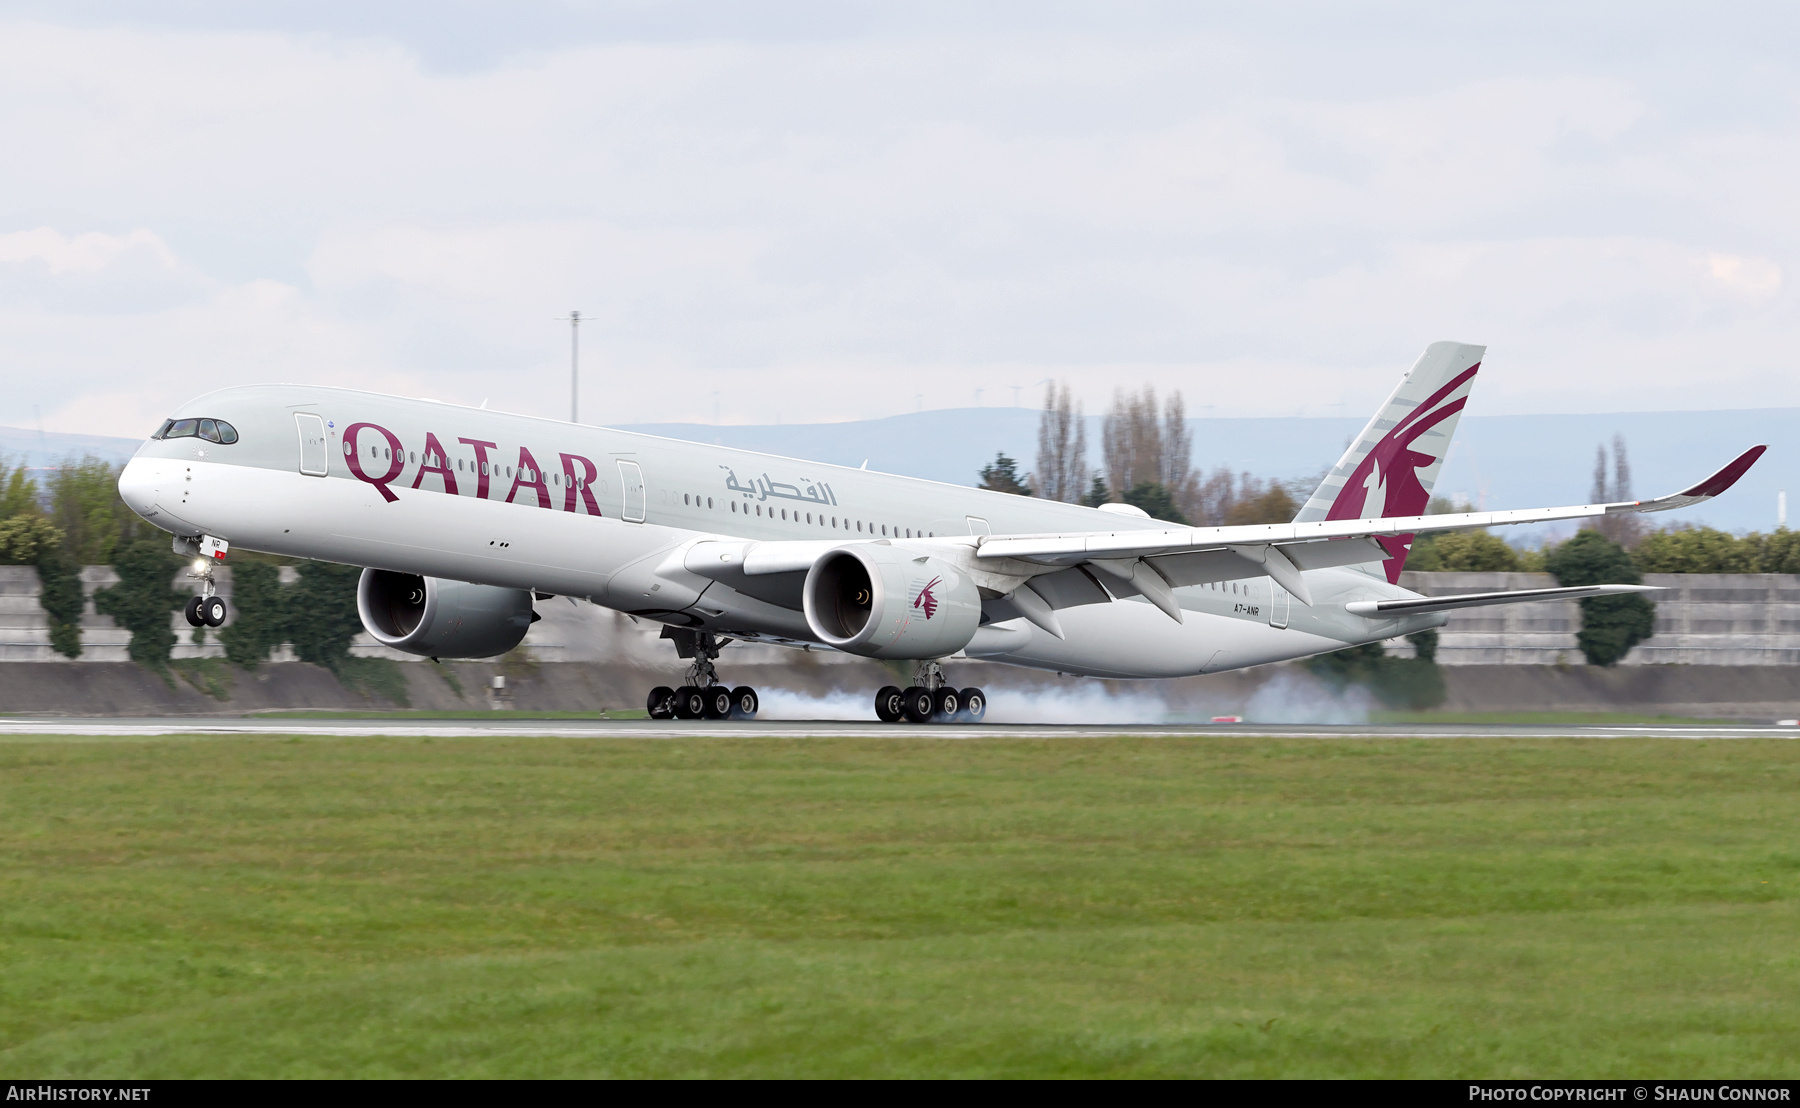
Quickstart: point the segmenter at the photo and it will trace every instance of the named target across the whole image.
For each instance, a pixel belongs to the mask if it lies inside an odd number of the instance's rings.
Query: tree
[[[121,579],[117,585],[95,592],[96,611],[112,616],[118,624],[131,632],[129,655],[137,663],[161,670],[167,667],[176,638],[171,626],[171,613],[181,608],[189,598],[170,587],[174,574],[186,563],[171,551],[166,543],[148,539],[135,542],[118,552],[113,564]]]
[[[1283,523],[1291,522],[1297,513],[1299,506],[1292,495],[1279,483],[1271,481],[1266,487],[1252,496],[1239,498],[1226,509],[1223,522],[1229,526]],[[1246,486],[1254,488],[1252,482],[1246,481]]]
[[[1032,491],[1017,472],[1017,462],[1003,453],[998,453],[994,463],[983,468],[980,472],[982,483],[979,487],[983,489],[1028,497],[1033,495]]]
[[[1583,627],[1576,637],[1589,664],[1608,666],[1618,663],[1634,645],[1652,636],[1654,628],[1654,605],[1640,595],[1590,597],[1581,601]],[[1639,584],[1642,578],[1630,555],[1618,544],[1595,530],[1584,529],[1545,557],[1546,568],[1564,587],[1615,583]]]
[[[1047,500],[1074,503],[1082,498],[1087,477],[1085,425],[1080,404],[1073,400],[1069,384],[1064,380],[1059,388],[1055,382],[1050,385],[1040,420],[1036,468],[1033,475],[1037,495]]]
[[[1085,506],[1092,508],[1097,508],[1104,504],[1111,502],[1111,493],[1102,477],[1097,471],[1092,477],[1092,481],[1088,494],[1082,498],[1081,503]]]
[[[1354,684],[1366,686],[1388,707],[1418,710],[1433,707],[1443,702],[1447,691],[1444,678],[1434,659],[1436,642],[1434,631],[1408,637],[1415,645],[1418,655],[1411,659],[1388,656],[1381,642],[1369,643],[1312,657],[1304,663],[1310,671],[1338,689]]]
[[[1154,519],[1183,526],[1191,525],[1176,507],[1168,488],[1159,483],[1144,480],[1124,495],[1123,502],[1138,508]]]
[[[84,564],[103,564],[111,562],[115,551],[133,540],[150,536],[128,533],[136,530],[125,517],[137,518],[125,509],[117,493],[118,470],[105,460],[90,456],[79,459],[66,459],[51,475],[49,485],[52,517],[67,536],[67,549],[71,557]]]
[[[292,644],[300,660],[324,666],[337,673],[349,658],[349,644],[362,627],[356,604],[357,587],[362,571],[360,567],[323,562],[305,562],[298,565],[299,581],[286,595],[286,640]]]
[[[1753,532],[1741,537],[1711,528],[1679,525],[1646,535],[1632,551],[1632,557],[1639,570],[1648,573],[1800,573],[1800,533],[1781,528],[1768,535]]]
[[[1191,466],[1192,436],[1186,424],[1184,399],[1178,390],[1160,407],[1153,387],[1146,385],[1140,394],[1118,389],[1102,427],[1102,447],[1107,487],[1118,497],[1146,482],[1165,486],[1178,510],[1185,511],[1195,491]]]
[[[4,456],[0,456],[0,521],[27,514],[41,514],[38,485],[23,465],[9,467]]]
[[[232,570],[234,619],[218,633],[228,659],[237,666],[249,669],[268,659],[271,652],[281,644],[288,627],[289,619],[286,592],[279,584],[279,566],[272,561],[254,556],[236,556]]]
[[[1470,572],[1518,572],[1521,568],[1520,554],[1503,540],[1484,530],[1475,530],[1424,536],[1415,542],[1408,556],[1406,568],[1419,571]]]
[[[1625,441],[1621,434],[1614,434],[1612,441],[1612,475],[1609,482],[1607,471],[1608,452],[1604,444],[1598,445],[1591,494],[1591,503],[1605,503],[1629,501],[1633,498],[1630,466]],[[1636,514],[1616,514],[1599,518],[1590,525],[1611,541],[1626,547],[1633,547],[1644,532],[1645,522]]]
[[[1791,531],[1784,527],[1767,536],[1753,535],[1749,537],[1756,540],[1759,552],[1758,562],[1759,571],[1767,573],[1800,573],[1800,532]]]
[[[52,649],[68,657],[77,657],[81,653],[80,621],[85,605],[80,578],[80,566],[66,555],[63,533],[41,514],[21,513],[0,521],[0,564],[35,565],[40,582],[39,605],[46,614]]]
[[[39,604],[46,614],[52,649],[69,658],[79,657],[83,650],[81,642],[81,620],[86,606],[81,577],[81,566],[66,554],[59,545],[41,551],[36,566],[40,582]]]

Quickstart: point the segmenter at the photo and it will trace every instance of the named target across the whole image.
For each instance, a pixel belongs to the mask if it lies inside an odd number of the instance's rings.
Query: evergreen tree
[[[1578,642],[1590,665],[1610,666],[1616,664],[1638,643],[1652,636],[1654,627],[1654,605],[1641,595],[1591,597],[1580,601],[1583,617]],[[1641,583],[1641,574],[1624,548],[1597,531],[1584,529],[1546,556],[1546,568],[1564,586]]]
[[[983,489],[1028,497],[1033,495],[1032,490],[1025,484],[1025,480],[1016,471],[1017,462],[1003,453],[998,453],[994,463],[983,468],[980,472],[982,482],[979,487]]]
[[[357,587],[362,571],[360,567],[323,562],[305,562],[298,565],[299,581],[286,595],[286,637],[300,659],[338,671],[349,658],[349,645],[362,628],[356,601]]]
[[[1081,501],[1083,505],[1092,508],[1097,508],[1111,501],[1111,493],[1105,481],[1097,471],[1093,477],[1089,492]]]
[[[279,584],[279,567],[273,562],[252,557],[237,561],[232,568],[234,614],[231,623],[217,634],[232,664],[249,669],[267,660],[271,652],[281,644],[289,622],[285,591]]]
[[[131,632],[129,655],[134,662],[158,669],[166,669],[176,640],[169,616],[186,603],[189,597],[174,590],[170,584],[175,574],[186,562],[172,553],[165,542],[147,539],[132,543],[119,552],[113,564],[121,580],[113,587],[96,591],[94,599],[97,611],[113,617],[118,624]]]
[[[75,658],[82,654],[81,633],[81,620],[85,607],[80,565],[66,555],[59,545],[41,550],[36,565],[40,586],[40,606],[46,614],[52,649],[66,657]]]
[[[1305,662],[1307,669],[1339,689],[1353,684],[1365,686],[1385,705],[1391,708],[1416,710],[1434,707],[1444,701],[1446,685],[1441,671],[1435,662],[1436,631],[1427,631],[1407,638],[1415,644],[1418,656],[1409,659],[1388,656],[1380,642],[1370,643],[1312,657]]]
[[[1189,522],[1177,509],[1169,489],[1160,483],[1149,481],[1141,481],[1124,495],[1123,501],[1142,510],[1153,519],[1188,526]]]

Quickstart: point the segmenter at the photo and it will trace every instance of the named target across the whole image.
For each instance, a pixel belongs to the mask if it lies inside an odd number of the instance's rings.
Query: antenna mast
[[[565,317],[571,324],[571,355],[570,422],[578,422],[579,348],[579,328],[581,321],[581,313],[577,310],[572,310],[569,316]]]

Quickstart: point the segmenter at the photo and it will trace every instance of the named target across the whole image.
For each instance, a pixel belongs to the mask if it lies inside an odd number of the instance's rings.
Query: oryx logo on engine
[[[912,602],[912,607],[923,611],[926,619],[930,620],[934,615],[938,607],[939,602],[933,591],[942,581],[942,576],[932,578],[932,579],[919,589]]]

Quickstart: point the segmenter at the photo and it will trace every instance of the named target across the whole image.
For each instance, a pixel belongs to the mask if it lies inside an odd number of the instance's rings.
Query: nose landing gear
[[[940,664],[934,660],[916,664],[912,685],[903,690],[894,686],[886,686],[877,692],[875,699],[876,716],[883,722],[892,723],[904,721],[912,723],[945,722],[980,722],[985,716],[987,701],[984,691],[975,687],[959,690],[946,682]]]
[[[215,595],[216,587],[213,571],[215,561],[222,560],[229,546],[225,541],[205,536],[196,539],[176,536],[172,546],[177,554],[199,556],[186,576],[201,583],[201,594],[190,599],[184,609],[184,617],[190,626],[218,628],[223,625],[229,615],[225,600]]]
[[[658,686],[650,691],[646,704],[647,713],[651,719],[675,719],[746,720],[755,718],[760,705],[758,693],[750,686],[726,687],[720,683],[713,662],[722,648],[733,640],[719,639],[709,633],[665,626],[661,637],[675,641],[679,658],[693,659],[687,673],[687,683],[677,688]]]

